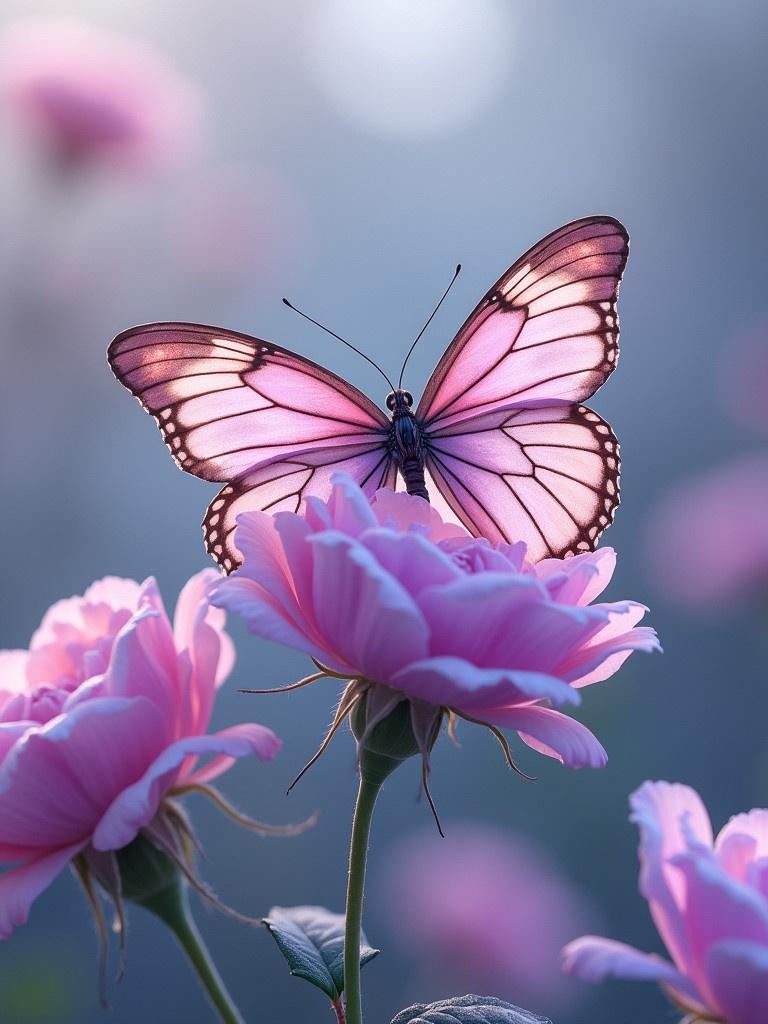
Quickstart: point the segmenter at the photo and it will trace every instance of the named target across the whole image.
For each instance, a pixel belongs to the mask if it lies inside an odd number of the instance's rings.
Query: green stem
[[[182,880],[175,883],[150,898],[140,901],[143,905],[161,919],[172,930],[188,957],[203,987],[224,1024],[244,1024],[244,1019],[229,994],[215,966],[191,915],[186,886]]]
[[[360,957],[362,917],[366,864],[372,816],[383,779],[380,775],[361,771],[360,783],[354,816],[350,848],[347,896],[344,956],[344,988],[347,1024],[362,1024],[360,974],[361,970]]]

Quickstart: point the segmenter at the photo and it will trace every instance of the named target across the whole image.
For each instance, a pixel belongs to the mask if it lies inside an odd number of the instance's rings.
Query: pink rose
[[[663,986],[678,1005],[694,1015],[725,1024],[764,1024],[768,1010],[768,810],[756,810],[733,817],[714,840],[709,816],[697,793],[685,785],[648,781],[631,796],[632,818],[640,827],[640,888],[672,961],[641,952],[622,943],[589,935],[576,940],[564,949],[565,970],[593,982],[608,976],[655,981]]]
[[[198,134],[199,98],[193,85],[181,77],[150,47],[74,20],[59,18],[37,18],[10,23],[0,40],[0,99],[22,131],[45,149],[58,169],[80,168],[92,164],[110,165],[125,170],[143,170],[173,163],[193,149]]]
[[[0,939],[26,921],[31,903],[77,854],[98,859],[102,851],[115,851],[129,844],[143,830],[161,829],[165,798],[180,786],[208,783],[228,769],[236,758],[253,754],[263,760],[273,759],[281,743],[269,729],[250,722],[207,735],[216,690],[230,672],[234,661],[233,645],[224,630],[224,613],[210,606],[207,593],[218,574],[212,569],[195,575],[182,589],[171,626],[155,583],[106,578],[92,585],[83,596],[58,602],[47,612],[27,651],[0,651],[0,864],[11,866],[0,877]],[[214,755],[206,765],[197,765],[204,755]]]
[[[378,491],[371,504],[350,478],[337,474],[328,502],[310,496],[304,514],[245,512],[238,517],[237,546],[243,556],[243,566],[213,589],[212,602],[242,615],[252,633],[306,652],[328,670],[375,687],[367,713],[381,719],[394,704],[409,698],[417,716],[415,735],[435,737],[424,708],[440,716],[445,710],[484,724],[513,729],[532,747],[573,767],[605,764],[605,751],[589,729],[555,709],[581,703],[581,687],[609,678],[633,651],[660,649],[653,629],[637,626],[647,609],[633,602],[592,603],[610,581],[616,560],[611,548],[565,560],[549,559],[531,565],[524,544],[495,544],[473,538],[462,528],[445,522],[424,499],[386,490]]]

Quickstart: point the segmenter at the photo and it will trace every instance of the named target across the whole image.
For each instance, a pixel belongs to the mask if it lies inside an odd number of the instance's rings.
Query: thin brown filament
[[[179,787],[172,794],[198,793],[207,797],[222,811],[235,822],[259,834],[267,836],[295,836],[303,833],[315,825],[319,818],[319,812],[315,812],[303,822],[296,824],[281,826],[270,825],[252,818],[239,811],[231,804],[214,788],[206,785],[193,783]]]
[[[296,690],[315,682],[320,679],[330,674],[324,671],[321,671],[304,678],[295,683],[280,687],[264,689],[253,689],[247,688],[239,689],[238,692],[245,694],[256,694],[261,695],[282,693]]]
[[[426,756],[422,763],[422,782],[423,788],[439,833],[441,838],[445,838],[445,834],[442,828],[437,810],[429,788],[429,768]]]
[[[500,744],[504,753],[505,759],[508,765],[514,772],[527,781],[533,782],[537,781],[536,777],[530,776],[523,771],[515,762],[508,742],[503,733],[495,726],[489,723],[481,721],[454,709],[449,709],[450,712],[471,723],[483,726],[491,732]]]
[[[98,988],[100,1004],[104,1009],[108,1009],[106,976],[107,970],[108,932],[102,906],[94,885],[91,871],[83,857],[79,856],[73,859],[73,865],[94,916],[99,949],[98,962]]]
[[[287,793],[290,793],[292,790],[311,767],[315,764],[324,753],[338,729],[353,706],[357,698],[356,693],[349,697],[345,692],[340,702],[331,726],[318,750],[302,769],[288,788]]]

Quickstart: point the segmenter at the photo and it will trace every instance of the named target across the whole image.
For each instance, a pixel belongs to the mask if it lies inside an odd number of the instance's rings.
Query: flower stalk
[[[244,1024],[244,1020],[228,991],[216,968],[193,919],[189,905],[187,885],[180,876],[176,876],[172,884],[141,901],[144,907],[152,912],[166,924],[174,934],[185,952],[203,987],[223,1024]]]
[[[361,988],[360,981],[361,968],[360,955],[363,903],[367,857],[373,811],[385,776],[380,772],[367,772],[361,763],[360,782],[354,815],[350,848],[346,911],[344,958],[344,972],[346,1024],[362,1024]]]

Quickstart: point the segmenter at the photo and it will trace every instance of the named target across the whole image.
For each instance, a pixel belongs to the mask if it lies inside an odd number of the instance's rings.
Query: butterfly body
[[[387,395],[386,404],[392,415],[389,448],[392,457],[405,483],[407,492],[430,500],[425,481],[425,437],[424,430],[412,411],[413,398],[409,391],[398,389]]]
[[[203,524],[207,550],[227,573],[243,558],[234,542],[237,516],[244,511],[299,511],[310,494],[328,498],[335,471],[350,474],[370,497],[379,487],[397,488],[399,474],[408,492],[430,500],[445,520],[457,522],[492,542],[525,540],[531,560],[592,550],[619,503],[619,451],[611,426],[582,403],[596,392],[616,366],[618,351],[617,295],[628,254],[628,234],[612,217],[596,216],[575,221],[550,233],[515,262],[478,303],[440,359],[416,408],[410,393],[398,387],[386,398],[387,414],[351,384],[306,357],[239,332],[191,323],[155,323],[122,332],[110,345],[108,359],[116,377],[155,419],[177,465],[186,472],[224,485],[209,506]]]

